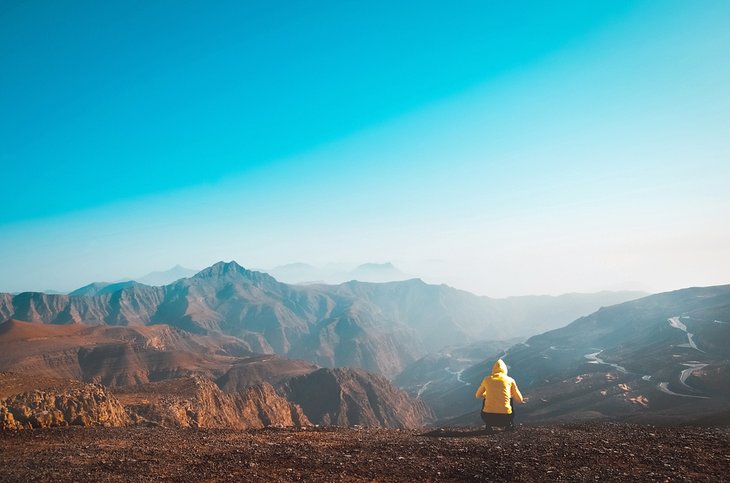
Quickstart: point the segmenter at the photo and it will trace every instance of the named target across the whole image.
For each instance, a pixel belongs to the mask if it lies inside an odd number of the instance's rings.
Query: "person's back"
[[[512,401],[520,403],[524,402],[524,398],[520,392],[515,381],[507,375],[507,368],[505,363],[500,358],[494,365],[492,369],[492,374],[484,378],[475,395],[478,398],[484,398],[481,416],[488,429],[492,426],[505,426],[510,428],[514,428],[513,417]]]

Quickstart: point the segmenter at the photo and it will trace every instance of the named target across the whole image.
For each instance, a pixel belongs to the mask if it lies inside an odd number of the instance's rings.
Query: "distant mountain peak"
[[[249,271],[234,261],[226,262],[220,261],[215,263],[209,267],[202,270],[195,275],[195,277],[203,277],[227,274],[230,273],[245,273]]]
[[[398,269],[390,262],[380,263],[376,263],[370,262],[368,263],[364,263],[359,265],[356,269],[369,269],[394,270]]]
[[[312,265],[307,263],[301,262],[292,262],[294,263],[285,264],[275,268],[308,268],[315,269],[317,268]]]
[[[132,280],[114,283],[95,282],[70,292],[69,295],[74,296],[95,296],[109,294],[125,289],[135,289],[141,287],[146,287],[148,285]]]
[[[196,274],[193,278],[200,279],[210,279],[230,277],[237,277],[257,283],[264,283],[271,282],[278,283],[274,277],[266,273],[246,269],[235,261],[226,262],[220,261],[207,268],[202,270]]]
[[[454,290],[458,290],[445,284],[435,285],[429,284],[417,277],[402,280],[398,280],[381,282],[364,281],[355,279],[350,280],[338,285],[353,286],[361,285],[368,286],[420,286],[443,287]]]
[[[390,262],[380,263],[374,263],[365,263],[358,266],[348,274],[349,278],[367,282],[387,282],[407,279],[409,277],[402,272]]]
[[[199,271],[184,267],[179,264],[177,264],[168,270],[160,271],[154,271],[142,277],[134,278],[139,282],[147,285],[156,286],[161,286],[170,284],[180,279],[193,276]]]

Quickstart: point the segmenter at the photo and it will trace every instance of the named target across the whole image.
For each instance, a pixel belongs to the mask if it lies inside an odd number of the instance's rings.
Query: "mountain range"
[[[198,335],[219,334],[236,337],[247,350],[258,353],[273,353],[297,359],[305,359],[324,367],[357,367],[393,377],[414,361],[447,345],[482,340],[500,340],[529,335],[563,325],[602,306],[636,298],[643,294],[632,292],[605,292],[594,294],[572,294],[559,297],[516,297],[505,299],[481,297],[443,285],[429,285],[417,279],[379,284],[353,281],[338,285],[291,285],[282,283],[265,273],[247,270],[234,262],[220,262],[189,277],[158,288],[134,282],[103,286],[87,286],[67,296],[28,292],[15,295],[0,293],[0,320],[14,319],[36,323],[59,324],[79,323],[137,327],[164,324]]]
[[[534,297],[498,299],[477,296],[442,285],[429,285],[417,279],[385,283],[348,282],[338,285],[288,285],[266,274],[245,269],[234,262],[220,263],[164,286],[151,286],[133,281],[85,286],[68,295],[36,293],[0,294],[0,341],[0,370],[59,380],[72,380],[104,384],[115,393],[134,420],[173,426],[252,427],[270,422],[407,427],[420,427],[435,418],[428,404],[394,386],[387,378],[402,373],[416,379],[424,373],[410,364],[440,348],[448,351],[453,373],[466,362],[477,359],[483,348],[478,339],[530,333],[530,327],[559,326],[574,314],[587,313],[605,303],[634,298],[642,294],[630,293],[575,294],[559,297]],[[280,409],[260,419],[252,417],[260,405],[270,404]],[[5,409],[21,416],[32,396],[13,398],[20,406]],[[486,347],[506,347],[511,344],[485,342]],[[438,371],[441,358],[429,369]]]
[[[273,422],[414,427],[436,420],[451,424],[478,424],[478,405],[472,393],[497,357],[502,357],[530,400],[516,411],[522,420],[539,421],[614,418],[642,421],[730,421],[730,286],[692,288],[653,295],[609,292],[496,299],[478,296],[443,285],[430,285],[416,279],[395,282],[294,285],[281,283],[268,274],[245,269],[234,262],[220,262],[191,276],[157,288],[132,281],[111,285],[92,284],[68,295],[36,293],[0,294],[0,371],[104,384],[113,389],[127,409],[142,420],[176,426],[257,425]],[[263,419],[233,421],[232,415],[267,401],[281,409]],[[28,405],[32,395],[12,399]],[[5,413],[26,411],[6,405]]]
[[[420,427],[432,421],[432,414],[425,404],[412,398],[383,378],[358,369],[326,369],[304,361],[291,360],[272,355],[251,354],[239,340],[231,336],[194,334],[162,324],[136,327],[75,324],[54,325],[23,322],[11,319],[0,325],[0,380],[6,393],[12,396],[5,405],[0,400],[0,410],[20,424],[41,427],[71,423],[76,416],[68,412],[68,407],[89,405],[85,393],[99,391],[91,386],[81,392],[57,392],[67,403],[57,409],[64,414],[45,422],[30,417],[37,411],[51,411],[54,392],[50,392],[36,405],[33,390],[48,390],[48,380],[55,389],[79,385],[63,381],[77,381],[109,387],[105,393],[116,396],[135,422],[175,427],[218,427],[247,428],[278,424],[288,425],[327,424],[399,427]],[[92,406],[85,412],[91,419],[83,425],[96,424],[94,417],[106,417]],[[10,381],[24,382],[17,390],[30,389],[27,394],[15,394]],[[16,423],[3,425],[0,420],[0,427],[14,428]]]

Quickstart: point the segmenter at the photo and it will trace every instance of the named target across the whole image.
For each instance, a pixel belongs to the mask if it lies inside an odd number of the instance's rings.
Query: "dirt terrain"
[[[337,428],[238,430],[209,430],[149,428],[68,428],[0,433],[0,481],[217,481],[491,481],[495,480],[540,481],[550,480],[591,481],[728,481],[730,473],[730,428],[662,427],[604,423],[591,424],[527,426],[510,433],[487,435],[464,429],[427,432],[410,430]]]

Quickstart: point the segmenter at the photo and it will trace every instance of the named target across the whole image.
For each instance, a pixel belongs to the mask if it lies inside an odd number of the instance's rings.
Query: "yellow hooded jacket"
[[[507,368],[505,363],[500,358],[493,366],[491,375],[484,378],[476,393],[476,398],[482,398],[486,400],[481,411],[487,413],[508,414],[512,414],[512,408],[510,402],[510,397],[519,403],[523,403],[523,397],[519,390],[515,381],[511,377],[507,376]]]

